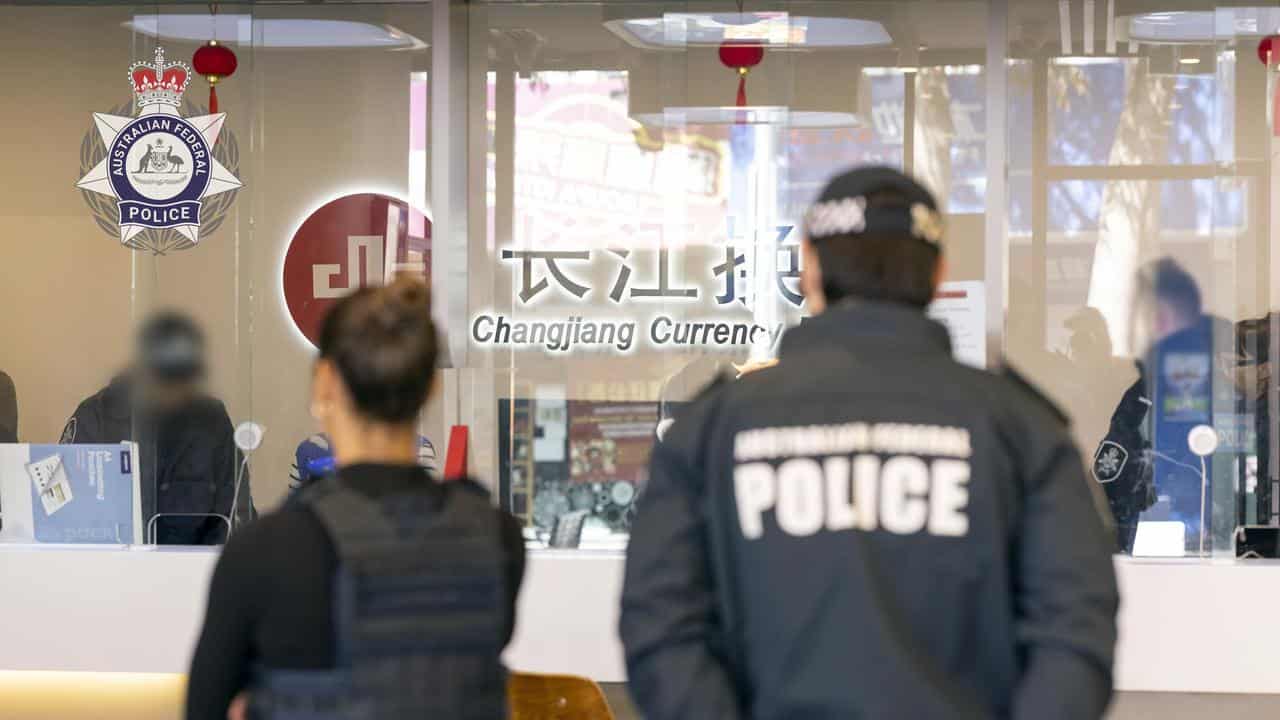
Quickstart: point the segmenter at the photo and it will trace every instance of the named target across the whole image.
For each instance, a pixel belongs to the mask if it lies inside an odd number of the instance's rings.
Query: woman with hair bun
[[[499,657],[513,630],[516,595],[525,564],[521,530],[515,519],[491,506],[486,491],[470,481],[437,482],[419,464],[418,416],[431,390],[438,348],[427,286],[406,277],[384,287],[361,289],[335,303],[322,325],[311,393],[311,411],[331,440],[337,469],[334,475],[307,487],[285,508],[242,530],[226,547],[213,575],[206,619],[190,673],[187,708],[188,720],[222,720],[230,715],[264,720],[422,717],[505,718],[505,671]]]

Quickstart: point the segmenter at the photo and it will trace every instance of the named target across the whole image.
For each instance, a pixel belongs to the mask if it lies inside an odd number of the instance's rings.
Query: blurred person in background
[[[1137,377],[1132,361],[1116,357],[1109,329],[1102,313],[1094,307],[1085,306],[1076,311],[1065,321],[1064,326],[1069,333],[1066,353],[1058,353],[1064,362],[1060,367],[1061,376],[1057,381],[1061,390],[1059,400],[1070,416],[1073,435],[1079,447],[1091,452],[1107,433],[1116,401]]]
[[[290,469],[288,501],[298,496],[299,491],[311,484],[333,473],[336,468],[331,441],[325,433],[315,433],[299,443],[295,450],[295,457]],[[433,443],[424,436],[418,435],[418,462],[431,476],[438,478],[437,455]]]
[[[16,391],[13,381],[7,373],[0,371],[0,443],[17,443],[17,412]],[[0,508],[0,527],[3,527],[2,508]]]
[[[226,542],[229,524],[252,520],[254,512],[246,462],[233,440],[234,428],[223,403],[204,391],[207,367],[204,335],[194,320],[178,311],[161,311],[144,320],[137,335],[133,361],[103,389],[81,402],[62,430],[61,444],[137,442],[140,456],[142,509],[157,544],[174,545],[210,545]]]
[[[505,718],[506,674],[500,656],[514,629],[516,599],[524,568],[524,540],[517,520],[492,506],[484,489],[470,481],[437,482],[420,464],[417,419],[432,386],[438,344],[426,285],[403,277],[387,287],[361,289],[335,303],[323,323],[311,390],[311,410],[331,442],[336,471],[302,489],[294,500],[235,535],[222,554],[212,578],[205,622],[190,670],[186,716],[190,720],[220,720],[248,716],[256,720],[380,718]]]
[[[1212,503],[1213,493],[1202,485],[1211,485],[1213,458],[1206,458],[1204,466],[1188,446],[1188,434],[1199,425],[1215,426],[1215,413],[1235,413],[1236,386],[1218,357],[1223,354],[1233,357],[1237,346],[1237,330],[1230,322],[1204,312],[1200,289],[1194,278],[1174,260],[1166,257],[1140,269],[1134,317],[1135,329],[1151,338],[1137,365],[1140,376],[1123,395],[1112,416],[1109,430],[1094,454],[1093,476],[1103,487],[1116,522],[1118,550],[1132,553],[1140,517],[1160,499],[1168,500],[1168,508],[1161,518],[1184,523],[1186,550],[1199,551],[1202,508],[1207,532],[1212,528],[1213,508],[1201,506]]]
[[[17,442],[18,418],[18,411],[16,389],[11,377],[6,372],[0,371],[0,442]]]
[[[711,387],[679,413],[655,449],[627,554],[620,624],[632,694],[649,720],[782,719],[1014,718],[1020,720],[1098,720],[1110,702],[1118,598],[1108,536],[1064,415],[1021,379],[975,370],[954,361],[947,329],[925,315],[942,275],[941,218],[931,193],[895,169],[863,168],[833,178],[804,219],[802,285],[812,317],[783,336],[778,364]]]

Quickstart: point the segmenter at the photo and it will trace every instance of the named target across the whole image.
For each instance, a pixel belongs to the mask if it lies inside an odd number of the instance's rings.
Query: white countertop
[[[216,548],[130,548],[115,546],[4,545],[0,547],[0,670],[185,672],[202,621],[208,579],[217,556]],[[1117,558],[1122,599],[1115,684],[1124,690],[1280,693],[1280,626],[1269,609],[1280,596],[1280,561],[1136,560]],[[505,658],[513,669],[586,675],[605,682],[626,679],[616,627],[624,558],[618,552],[531,551],[519,606],[516,634]]]
[[[203,618],[209,578],[218,555],[218,547],[188,547],[21,544],[0,543],[0,577],[5,590],[0,592],[0,670],[156,672],[186,672]],[[620,681],[625,674],[616,633],[618,598],[622,581],[623,555],[616,551],[530,551],[520,598],[516,633],[505,657],[512,668],[537,672],[569,672]]]

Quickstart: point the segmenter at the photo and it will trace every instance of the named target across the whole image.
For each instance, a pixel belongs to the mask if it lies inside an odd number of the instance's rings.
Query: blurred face
[[[1173,306],[1167,302],[1156,301],[1153,322],[1153,329],[1157,340],[1163,339],[1187,326],[1187,319]]]
[[[1072,358],[1079,359],[1096,359],[1110,356],[1110,349],[1096,330],[1089,328],[1077,328],[1071,335],[1069,341],[1069,353]]]
[[[143,375],[141,389],[141,398],[149,410],[163,413],[181,410],[192,402],[203,392],[203,382],[198,378],[179,380],[160,377],[147,373]]]

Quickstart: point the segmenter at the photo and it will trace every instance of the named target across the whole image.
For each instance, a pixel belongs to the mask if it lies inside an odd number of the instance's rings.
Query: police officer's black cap
[[[828,238],[867,236],[900,236],[906,240],[914,238],[936,245],[941,239],[941,219],[935,197],[916,180],[893,168],[872,166],[853,169],[831,179],[805,217],[805,232],[811,241],[818,242]]]
[[[199,327],[190,317],[176,311],[164,311],[152,315],[143,323],[138,333],[138,359],[144,369],[152,376],[162,381],[181,382],[194,380],[203,376],[205,371],[203,334]]]

